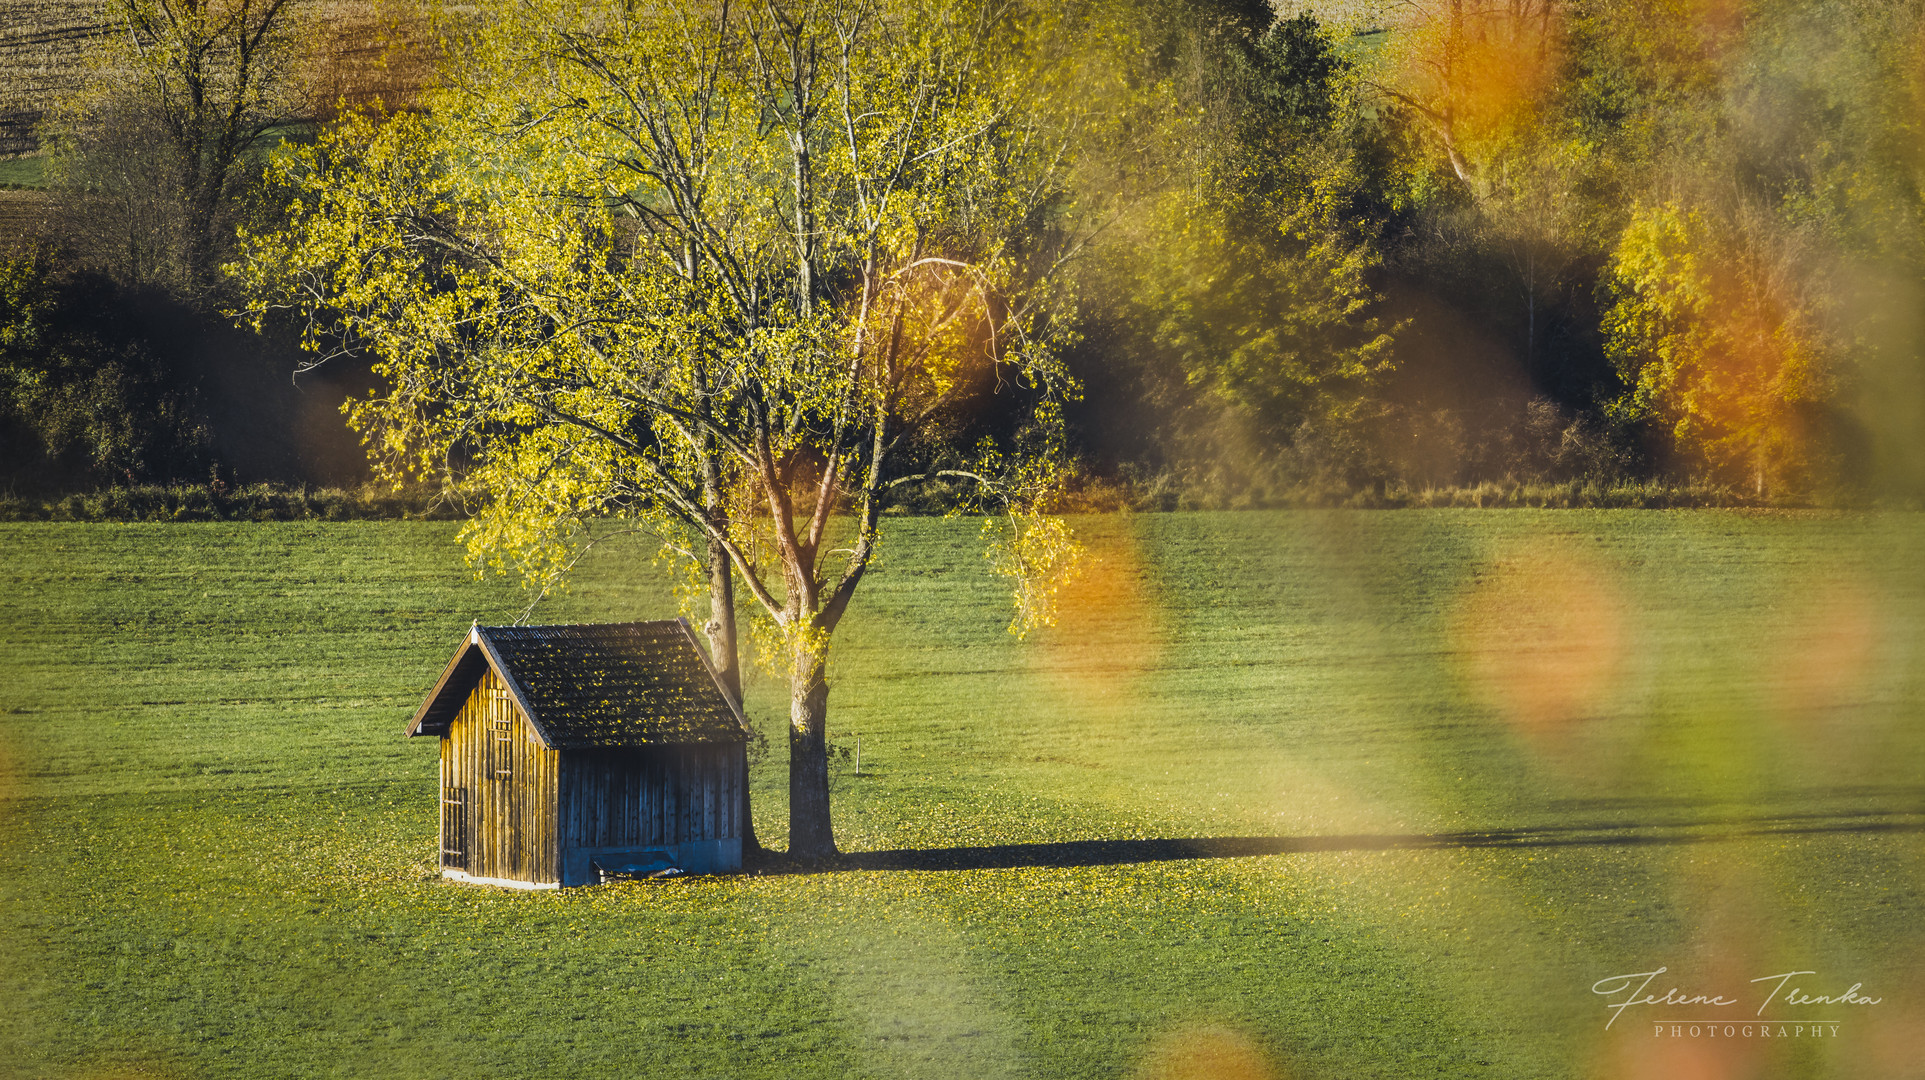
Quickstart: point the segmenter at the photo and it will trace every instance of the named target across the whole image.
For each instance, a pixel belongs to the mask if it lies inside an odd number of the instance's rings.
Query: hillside
[[[303,105],[296,112],[325,116],[340,99],[401,101],[418,92],[428,69],[417,7],[407,0],[325,0],[292,8],[298,23],[294,76]],[[89,45],[110,32],[103,0],[7,0],[0,38],[0,163],[37,151],[36,126],[61,99],[82,87]],[[20,183],[22,179],[0,166],[0,184]]]
[[[7,29],[0,33],[0,158],[32,153],[36,148],[34,130],[50,104],[79,87],[87,44],[107,32],[99,0],[7,0],[5,22]],[[0,223],[13,224],[0,215]]]

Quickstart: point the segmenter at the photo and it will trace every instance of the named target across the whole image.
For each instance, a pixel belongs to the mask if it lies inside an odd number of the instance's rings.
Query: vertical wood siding
[[[469,696],[441,743],[443,867],[462,869],[471,875],[535,882],[559,881],[556,809],[559,753],[544,747],[498,676],[490,669]]]
[[[566,847],[637,847],[740,837],[739,804],[742,780],[740,747],[730,744],[684,746],[577,750],[566,752],[562,765],[561,843]]]

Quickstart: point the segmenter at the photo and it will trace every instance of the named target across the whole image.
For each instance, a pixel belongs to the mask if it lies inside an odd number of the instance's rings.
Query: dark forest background
[[[1084,391],[1071,416],[1085,505],[1222,506],[1448,501],[1469,490],[1537,501],[1791,503],[1918,499],[1925,482],[1925,21],[1919,0],[1449,0],[1369,11],[1274,11],[1259,0],[1128,0],[1104,49],[1123,138],[1092,147],[1082,181],[1125,207],[1078,267],[1078,336],[1069,359]],[[240,226],[272,221],[287,197],[263,181],[266,155],[350,109],[412,109],[437,64],[428,14],[402,0],[212,0],[197,6],[12,0],[0,53],[0,489],[18,501],[142,484],[358,486],[369,474],[339,405],[372,384],[351,356],[306,371],[295,327],[236,328],[226,261]]]

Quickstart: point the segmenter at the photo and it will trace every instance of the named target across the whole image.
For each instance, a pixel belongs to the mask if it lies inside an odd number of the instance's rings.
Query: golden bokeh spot
[[[1909,84],[1910,110],[1909,125],[1914,132],[1925,132],[1925,26],[1921,26],[1914,39]],[[1912,143],[1913,166],[1925,172],[1925,138]]]
[[[1602,1062],[1592,1074],[1598,1080],[1630,1080],[1635,1077],[1656,1080],[1748,1080],[1759,1075],[1756,1049],[1745,1040],[1655,1036],[1651,1022],[1626,1020],[1627,1030],[1616,1030]]]
[[[1135,1075],[1135,1080],[1284,1080],[1285,1075],[1252,1039],[1231,1029],[1215,1026],[1195,1026],[1177,1030],[1162,1037],[1152,1046]]]
[[[1783,1052],[1777,1038],[1757,1036],[1758,977],[1809,965],[1787,963],[1771,951],[1771,878],[1741,852],[1709,849],[1673,865],[1668,898],[1681,910],[1693,912],[1695,924],[1688,939],[1666,957],[1668,968],[1645,989],[1647,994],[1662,996],[1675,987],[1683,995],[1712,994],[1743,1002],[1741,1007],[1643,1006],[1629,1008],[1612,1024],[1600,1066],[1591,1074],[1602,1080],[1649,1077],[1676,1080],[1735,1080],[1760,1076],[1767,1056]],[[1747,1022],[1754,1027],[1752,1038],[1741,1034]],[[1711,1020],[1717,1020],[1717,1035],[1710,1034]],[[1694,1020],[1699,1034],[1691,1035]]]
[[[1125,534],[1086,538],[1086,551],[1077,574],[1064,585],[1056,599],[1056,625],[1041,638],[1040,666],[1058,677],[1075,700],[1109,700],[1131,694],[1139,678],[1159,661],[1162,650],[1160,606],[1153,597],[1148,583],[1148,568],[1135,539]]]
[[[1458,609],[1455,644],[1476,696],[1527,737],[1560,737],[1572,721],[1595,715],[1609,703],[1621,678],[1627,654],[1626,617],[1619,590],[1611,574],[1594,559],[1561,544],[1549,544],[1496,560],[1475,580]]]
[[[1683,0],[1682,6],[1684,19],[1696,33],[1701,46],[1710,56],[1716,56],[1740,41],[1743,32],[1747,5],[1744,0]]]
[[[1921,1063],[1925,1063],[1925,992],[1925,952],[1915,945],[1906,949],[1907,958],[1891,966],[1899,977],[1893,990],[1882,995],[1885,1000],[1877,1007],[1866,1011],[1865,1021],[1857,1026],[1838,1074],[1874,1080],[1920,1077]]]
[[[1833,580],[1805,590],[1788,604],[1779,653],[1766,677],[1773,690],[1773,701],[1787,718],[1805,725],[1828,723],[1839,717],[1839,711],[1865,698],[1885,635],[1875,596],[1861,581]]]
[[[1503,141],[1535,125],[1540,104],[1556,84],[1564,64],[1563,9],[1547,0],[1521,0],[1503,5],[1417,3],[1402,34],[1398,95],[1421,109],[1432,127],[1444,136],[1452,151],[1481,158],[1480,148]]]
[[[1545,28],[1553,25],[1554,13],[1547,4],[1538,19],[1505,11],[1488,20],[1483,33],[1463,41],[1455,72],[1462,87],[1456,103],[1461,116],[1491,131],[1530,120],[1537,102],[1554,80],[1561,61],[1555,36]]]

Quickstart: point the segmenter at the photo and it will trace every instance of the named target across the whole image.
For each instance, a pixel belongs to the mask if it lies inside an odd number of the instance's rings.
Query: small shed
[[[437,736],[440,744],[440,864],[446,877],[520,888],[546,888],[595,883],[609,874],[657,865],[696,874],[741,869],[748,730],[738,706],[725,691],[686,620],[615,624],[473,627],[407,728],[408,736]]]

